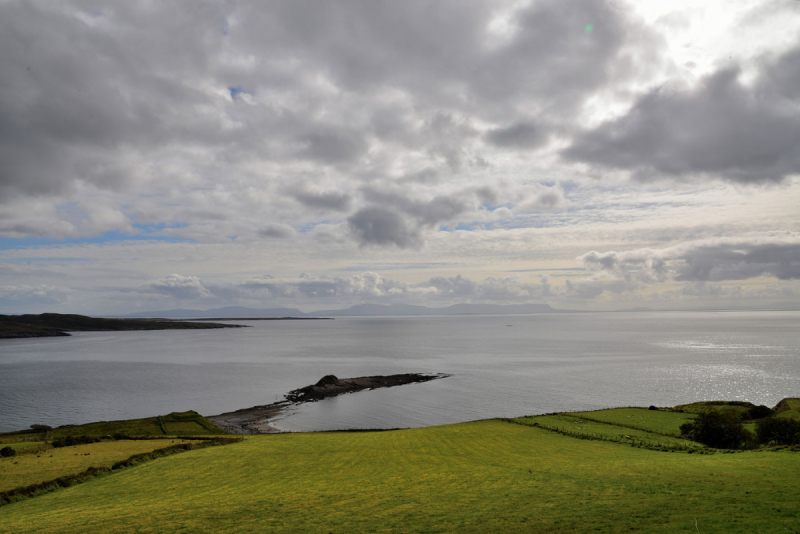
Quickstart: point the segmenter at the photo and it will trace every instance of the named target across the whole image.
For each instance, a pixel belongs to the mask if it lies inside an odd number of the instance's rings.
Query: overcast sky
[[[793,0],[603,2],[599,0],[468,1],[236,1],[196,2],[0,1],[0,313],[57,312],[112,314],[183,307],[201,309],[230,305],[326,309],[367,302],[443,306],[456,303],[544,303],[570,309],[800,307],[800,2]]]

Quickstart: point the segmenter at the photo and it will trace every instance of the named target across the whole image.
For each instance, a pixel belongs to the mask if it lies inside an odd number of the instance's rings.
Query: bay
[[[285,430],[302,431],[354,428],[391,428],[426,426],[487,418],[617,406],[668,406],[700,400],[744,400],[773,407],[781,398],[800,395],[800,312],[760,312],[654,312],[541,314],[537,315],[339,318],[327,321],[237,321],[251,328],[231,330],[75,333],[69,338],[0,340],[0,432],[23,429],[34,423],[57,425],[150,416],[191,409],[210,415],[280,400],[287,391],[313,383],[327,373],[343,377],[414,372],[449,373],[451,378],[348,395],[297,407],[273,424]]]

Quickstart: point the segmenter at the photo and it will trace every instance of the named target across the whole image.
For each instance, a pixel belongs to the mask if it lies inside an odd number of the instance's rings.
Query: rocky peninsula
[[[368,389],[391,387],[434,380],[452,376],[444,373],[427,374],[411,373],[383,376],[370,376],[350,378],[338,378],[333,375],[327,375],[314,384],[291,391],[284,396],[285,400],[266,405],[256,406],[208,417],[213,424],[231,433],[244,434],[277,433],[281,431],[270,425],[270,421],[292,406],[310,402],[315,402],[347,393],[352,393]]]

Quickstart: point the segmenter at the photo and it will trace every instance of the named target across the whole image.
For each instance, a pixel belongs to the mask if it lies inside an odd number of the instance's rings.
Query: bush
[[[52,427],[48,425],[40,424],[34,424],[30,425],[30,428],[34,430],[44,431],[48,431],[52,430]]]
[[[709,410],[700,413],[694,421],[681,425],[680,430],[682,435],[691,440],[702,443],[710,447],[730,449],[740,449],[745,444],[752,440],[752,434],[746,430],[736,416],[732,413]]]
[[[780,444],[789,445],[800,442],[800,420],[785,418],[770,418],[768,419],[763,419],[757,423],[756,430],[757,441],[761,444],[766,444],[772,442]]]
[[[65,438],[53,440],[52,445],[53,447],[58,448],[68,446],[72,446],[82,444],[86,444],[99,442],[101,440],[99,438],[87,436],[66,436]]]
[[[775,412],[767,406],[762,405],[752,407],[748,410],[748,414],[750,419],[760,419],[767,418],[773,416]]]
[[[9,446],[7,446],[0,449],[0,456],[3,457],[11,457],[15,455],[16,451],[12,448]]]

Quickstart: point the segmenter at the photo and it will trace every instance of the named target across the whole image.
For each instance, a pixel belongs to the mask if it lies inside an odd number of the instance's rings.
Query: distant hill
[[[298,317],[395,316],[430,315],[438,316],[445,315],[492,315],[515,314],[556,313],[564,312],[564,310],[557,310],[546,304],[493,305],[489,304],[460,304],[438,308],[432,308],[424,306],[401,304],[384,305],[376,304],[359,304],[346,309],[330,310],[320,310],[306,313],[294,308],[281,308],[261,309],[236,306],[202,310],[179,309],[159,311],[141,312],[125,315],[124,317],[180,319],[178,318],[215,318],[219,319],[230,318]]]

